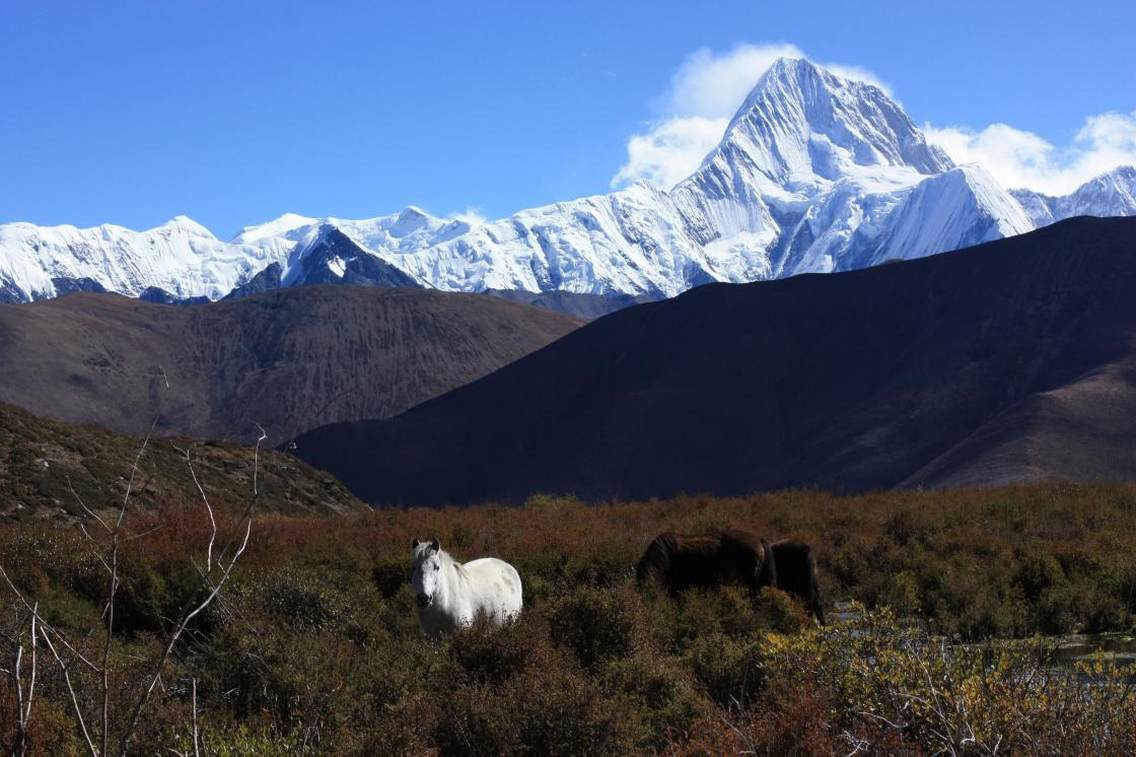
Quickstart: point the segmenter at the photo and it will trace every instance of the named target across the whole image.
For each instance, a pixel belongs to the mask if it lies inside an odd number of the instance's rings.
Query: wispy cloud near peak
[[[1008,188],[1026,188],[1052,195],[1065,195],[1085,182],[1120,165],[1136,165],[1136,111],[1129,113],[1111,112],[1087,117],[1069,144],[1063,147],[1057,146],[1036,134],[1002,123],[991,124],[980,130],[963,127],[937,128],[928,124],[923,128],[928,140],[942,148],[958,163],[979,163]]]
[[[628,142],[628,159],[612,179],[612,186],[622,186],[637,180],[646,180],[665,188],[670,188],[694,171],[708,152],[718,144],[731,118],[760,78],[776,60],[783,57],[802,58],[809,57],[798,47],[789,43],[741,44],[722,54],[704,47],[690,54],[673,73],[667,90],[655,100],[655,107],[659,115],[645,131],[631,136]],[[825,68],[840,76],[874,84],[890,94],[889,87],[870,71],[858,66],[822,63]]]

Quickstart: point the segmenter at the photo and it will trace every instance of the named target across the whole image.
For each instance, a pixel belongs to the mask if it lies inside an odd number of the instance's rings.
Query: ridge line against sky
[[[1136,59],[1129,53],[1136,8],[1128,3],[1060,4],[958,0],[948,6],[882,1],[859,7],[819,0],[803,8],[783,3],[725,0],[708,9],[668,2],[580,2],[569,7],[539,6],[519,15],[513,3],[488,1],[473,7],[443,1],[421,9],[354,2],[151,3],[133,0],[107,5],[49,0],[0,7],[0,68],[10,73],[0,114],[0,221],[152,228],[181,213],[192,217],[222,238],[285,213],[363,219],[417,205],[439,215],[500,218],[518,210],[603,192],[640,177],[666,185],[696,167],[774,52],[796,54],[890,87],[913,120],[959,162],[979,161],[1008,187],[1027,186],[1056,195],[1136,155]]]
[[[778,57],[812,58],[792,43],[760,44],[743,43],[721,54],[703,47],[692,54],[675,70],[667,91],[656,100],[662,115],[647,131],[632,135],[627,144],[628,158],[609,183],[619,188],[637,180],[647,180],[668,189],[695,171],[705,156],[719,143],[728,123],[758,80]],[[969,126],[921,124],[928,141],[944,149],[957,164],[979,163],[1008,189],[1026,188],[1051,195],[1066,195],[1088,180],[1121,165],[1136,165],[1136,108],[1129,113],[1113,111],[1089,115],[1067,145],[1055,145],[1032,132],[1003,123],[993,123],[978,129]],[[842,78],[858,80],[878,87],[902,104],[891,87],[874,72],[856,65],[813,61]]]

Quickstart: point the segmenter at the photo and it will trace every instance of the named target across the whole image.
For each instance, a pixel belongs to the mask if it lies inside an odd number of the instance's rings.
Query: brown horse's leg
[[[815,557],[810,547],[805,546],[806,554],[806,561],[809,591],[809,602],[810,608],[821,626],[825,626],[825,618],[822,601],[820,596]]]
[[[824,611],[814,567],[812,572],[811,585],[810,608],[822,627],[826,624]]]

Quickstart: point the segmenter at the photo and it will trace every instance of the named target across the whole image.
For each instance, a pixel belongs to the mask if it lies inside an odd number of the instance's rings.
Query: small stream
[[[1099,660],[1109,662],[1126,671],[1125,679],[1136,681],[1136,667],[1128,668],[1136,663],[1136,634],[1119,632],[1088,634],[1071,634],[1060,637],[1048,637],[1043,640],[1057,644],[1054,660],[1058,669],[1071,671],[1080,663],[1087,663]],[[850,602],[836,602],[827,614],[831,620],[838,623],[853,622],[859,619],[860,615]]]
[[[1080,662],[1088,662],[1100,659],[1112,663],[1121,668],[1126,668],[1136,662],[1136,636],[1124,633],[1102,633],[1098,634],[1074,634],[1061,637],[1058,641],[1056,659],[1062,666],[1073,667]],[[1131,674],[1136,675],[1136,669]]]

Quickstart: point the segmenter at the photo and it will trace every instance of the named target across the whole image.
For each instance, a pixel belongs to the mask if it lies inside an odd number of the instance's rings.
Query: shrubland
[[[1100,659],[1073,669],[1057,665],[1055,636],[1075,632],[1132,632],[1136,615],[1136,487],[1047,484],[982,490],[879,493],[848,497],[802,490],[736,498],[685,496],[661,501],[584,504],[568,496],[537,496],[518,508],[490,504],[466,509],[396,509],[331,516],[264,514],[254,520],[248,548],[218,599],[194,619],[161,671],[160,684],[130,743],[135,753],[244,754],[610,754],[1047,753],[1129,754],[1136,750],[1136,698],[1125,672]],[[131,700],[180,610],[204,592],[200,562],[189,549],[210,541],[209,518],[189,501],[141,506],[130,513],[130,537],[122,542],[110,703]],[[688,593],[675,600],[633,582],[633,566],[649,540],[662,530],[699,531],[724,527],[744,527],[768,538],[799,538],[815,546],[824,600],[858,603],[820,629],[793,598],[769,588],[754,597],[736,586]],[[0,565],[47,622],[86,656],[100,655],[106,579],[90,540],[76,527],[49,519],[0,523]],[[411,539],[433,535],[459,560],[494,554],[515,564],[524,581],[525,611],[516,623],[498,630],[480,624],[435,644],[419,633],[407,581]],[[35,706],[26,736],[32,754],[87,753],[60,668],[41,647]],[[6,590],[0,624],[0,667],[11,671],[14,649],[27,635],[27,610]],[[0,746],[13,744],[19,700],[10,680],[0,690]],[[80,708],[97,721],[96,674],[71,665]],[[220,543],[240,531],[231,502],[217,501]],[[110,718],[115,734],[127,726]]]

